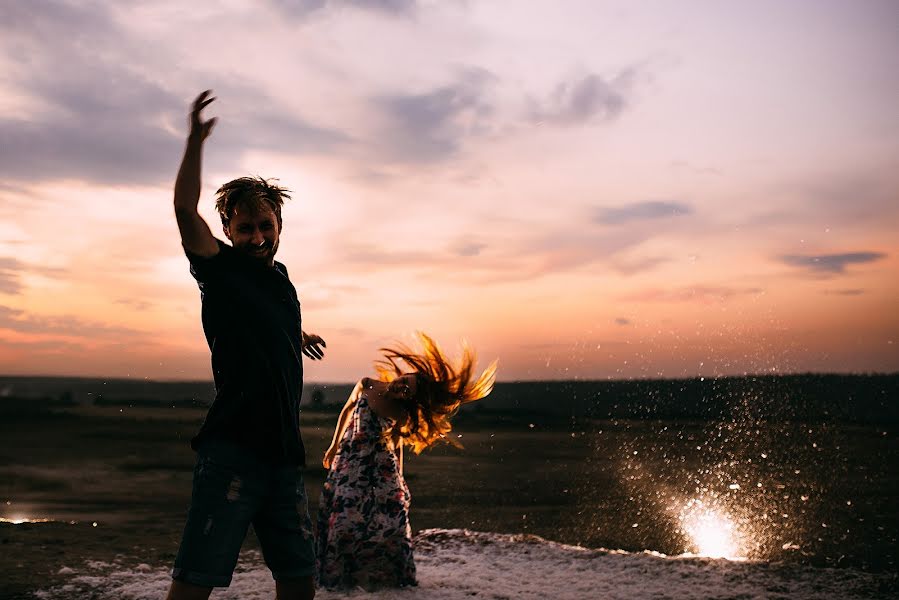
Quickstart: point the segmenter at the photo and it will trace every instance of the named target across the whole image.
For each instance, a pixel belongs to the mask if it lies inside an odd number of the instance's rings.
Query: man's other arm
[[[200,115],[201,110],[215,99],[208,90],[200,94],[193,103],[190,118],[190,130],[187,140],[184,156],[176,179],[174,191],[174,209],[183,247],[191,253],[203,257],[212,257],[219,252],[218,244],[209,227],[197,210],[200,195],[202,154],[203,143],[210,133],[216,122],[216,117],[202,122]]]

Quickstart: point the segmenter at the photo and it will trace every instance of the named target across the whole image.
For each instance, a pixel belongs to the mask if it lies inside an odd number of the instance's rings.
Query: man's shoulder
[[[190,265],[190,271],[193,277],[201,284],[210,282],[221,278],[223,274],[232,271],[231,266],[234,262],[234,256],[235,252],[233,247],[216,238],[218,248],[218,252],[210,256],[204,256],[198,255],[185,248],[184,251]]]
[[[215,238],[219,250],[214,254],[207,256],[200,255],[193,252],[182,246],[183,251],[191,264],[212,262],[217,260],[226,259],[230,257],[234,250],[232,246],[229,245],[217,238]]]
[[[282,263],[278,261],[274,261],[274,268],[279,272],[285,277],[289,278],[287,267]]]

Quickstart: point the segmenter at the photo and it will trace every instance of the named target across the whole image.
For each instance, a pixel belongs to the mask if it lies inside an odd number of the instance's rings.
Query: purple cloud
[[[680,202],[662,201],[646,201],[613,208],[598,208],[593,220],[599,224],[617,225],[636,221],[653,220],[687,215],[693,212],[690,206]]]
[[[608,121],[618,117],[627,105],[626,91],[634,74],[628,70],[609,80],[595,74],[590,74],[578,80],[559,83],[548,101],[539,106],[534,103],[531,112],[531,119],[536,122],[544,122],[557,125],[575,125],[584,123],[594,119]]]
[[[783,255],[779,259],[787,265],[808,270],[813,273],[834,274],[844,274],[848,265],[871,263],[885,258],[887,254],[876,252],[854,252],[852,253],[816,255]]]

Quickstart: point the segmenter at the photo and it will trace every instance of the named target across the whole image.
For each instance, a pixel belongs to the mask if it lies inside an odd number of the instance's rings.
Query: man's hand
[[[216,117],[203,121],[200,114],[202,109],[214,101],[216,97],[210,97],[212,90],[206,90],[197,96],[192,106],[190,117],[190,137],[204,141],[210,134],[217,121]]]
[[[302,332],[302,353],[313,360],[319,360],[323,358],[324,352],[322,348],[326,348],[326,343],[320,336],[313,334],[307,334]]]
[[[183,247],[190,252],[201,257],[212,257],[218,253],[219,246],[208,225],[201,217],[197,208],[200,196],[201,184],[202,146],[216,122],[215,117],[204,122],[200,116],[201,110],[215,99],[210,97],[211,91],[207,90],[200,94],[193,102],[189,118],[190,132],[186,142],[184,156],[174,185],[174,208]]]

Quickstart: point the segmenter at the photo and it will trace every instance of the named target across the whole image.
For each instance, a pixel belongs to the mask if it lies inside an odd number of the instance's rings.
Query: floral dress
[[[317,556],[319,585],[326,588],[347,588],[360,587],[367,589],[416,585],[409,514],[410,494],[389,439],[383,434],[393,423],[388,419],[380,418],[371,410],[365,397],[359,396],[324,484],[318,516]]]

